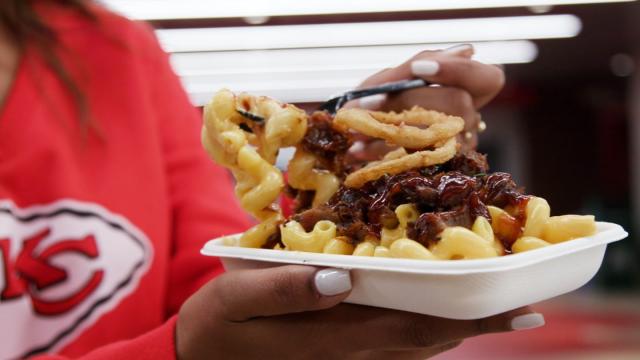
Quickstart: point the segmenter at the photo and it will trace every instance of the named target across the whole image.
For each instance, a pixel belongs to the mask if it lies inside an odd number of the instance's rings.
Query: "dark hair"
[[[35,9],[36,3],[45,1],[72,9],[88,19],[97,20],[91,11],[86,0],[0,0],[0,25],[5,28],[9,40],[13,42],[21,53],[30,45],[40,53],[45,62],[58,77],[69,92],[75,103],[79,114],[80,121],[88,128],[90,121],[88,104],[76,82],[64,66],[56,52],[60,45],[57,34],[40,16]]]

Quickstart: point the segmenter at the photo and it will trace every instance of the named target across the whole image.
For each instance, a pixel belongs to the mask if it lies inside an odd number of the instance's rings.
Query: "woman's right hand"
[[[291,265],[257,270],[230,271],[212,280],[191,297],[181,308],[176,327],[176,350],[179,359],[403,359],[424,359],[457,346],[465,338],[488,333],[511,331],[515,328],[530,328],[540,326],[544,323],[542,316],[524,308],[478,320],[452,320],[399,311],[341,303],[349,294],[352,285],[348,270],[322,269],[306,266]]]

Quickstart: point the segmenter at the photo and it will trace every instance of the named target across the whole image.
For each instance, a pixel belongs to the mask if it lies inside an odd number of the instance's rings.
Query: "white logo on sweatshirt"
[[[0,201],[0,320],[0,359],[19,358],[42,352],[53,351],[68,343],[104,314],[118,305],[121,300],[136,289],[141,276],[147,271],[152,258],[152,248],[145,234],[124,218],[110,212],[98,205],[70,200],[61,200],[46,206],[34,206],[23,209],[17,208],[11,201]]]

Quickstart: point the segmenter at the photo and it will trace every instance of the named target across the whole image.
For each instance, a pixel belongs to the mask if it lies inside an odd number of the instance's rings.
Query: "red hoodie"
[[[187,297],[222,269],[218,260],[199,255],[199,250],[208,239],[246,229],[248,222],[233,196],[228,173],[211,163],[199,143],[201,121],[198,112],[191,105],[149,27],[132,22],[96,7],[97,21],[91,21],[69,10],[46,4],[39,11],[58,32],[63,63],[81,89],[90,110],[91,129],[86,136],[77,105],[67,89],[32,48],[24,52],[12,88],[0,111],[0,359],[25,357],[46,352],[64,357],[148,359],[174,358],[174,315]]]

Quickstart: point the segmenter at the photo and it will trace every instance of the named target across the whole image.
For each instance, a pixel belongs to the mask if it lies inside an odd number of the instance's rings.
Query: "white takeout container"
[[[287,264],[297,264],[350,269],[353,287],[352,292],[345,302],[407,311],[454,319],[475,319],[489,316],[548,299],[574,290],[584,285],[595,275],[601,265],[607,244],[629,236],[620,225],[598,221],[596,235],[573,240],[522,253],[488,259],[436,261],[332,255],[315,253],[234,247],[223,245],[224,237],[209,241],[200,252],[204,255],[220,257],[226,270],[272,267]]]

